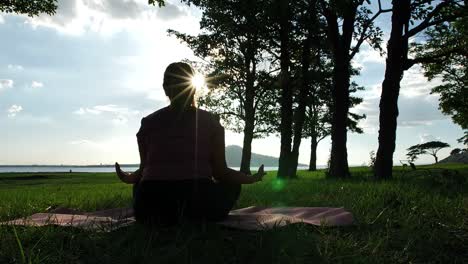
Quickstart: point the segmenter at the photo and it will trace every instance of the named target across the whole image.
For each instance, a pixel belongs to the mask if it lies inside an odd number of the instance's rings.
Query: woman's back
[[[140,146],[144,146],[142,150],[144,155],[143,181],[162,180],[178,180],[202,178],[213,178],[213,168],[212,161],[215,154],[213,150],[214,145],[217,138],[224,136],[223,129],[214,115],[206,111],[191,107],[183,111],[180,111],[170,107],[165,107],[142,119],[141,127],[137,135],[138,141]]]

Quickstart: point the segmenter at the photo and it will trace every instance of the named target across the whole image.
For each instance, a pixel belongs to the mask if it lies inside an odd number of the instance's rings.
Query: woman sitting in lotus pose
[[[191,66],[185,63],[172,63],[167,68],[164,74],[163,88],[170,101],[170,105],[155,112],[142,119],[140,128],[137,134],[137,138],[140,156],[140,168],[133,173],[127,173],[122,171],[116,162],[116,173],[124,183],[134,184],[134,210],[137,221],[142,223],[161,224],[166,225],[175,224],[184,219],[195,221],[219,221],[224,219],[237,201],[241,190],[241,184],[249,184],[261,181],[264,175],[263,164],[255,175],[248,175],[228,168],[225,159],[225,148],[224,129],[215,115],[203,110],[196,108],[194,99],[195,89],[192,80],[195,74]]]

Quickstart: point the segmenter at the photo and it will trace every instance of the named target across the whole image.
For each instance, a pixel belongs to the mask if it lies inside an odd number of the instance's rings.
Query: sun
[[[206,83],[203,75],[199,73],[195,73],[191,80],[192,85],[198,90],[200,90],[204,88]]]

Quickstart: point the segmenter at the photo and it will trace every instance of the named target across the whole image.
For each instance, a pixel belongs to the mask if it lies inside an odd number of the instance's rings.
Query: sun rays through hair
[[[186,63],[181,62],[177,62],[169,65],[166,69],[164,76],[163,86],[167,96],[170,98],[172,105],[179,107],[186,108],[189,104],[194,107],[196,107],[195,98],[195,87],[193,84],[193,79],[196,73],[190,65]]]

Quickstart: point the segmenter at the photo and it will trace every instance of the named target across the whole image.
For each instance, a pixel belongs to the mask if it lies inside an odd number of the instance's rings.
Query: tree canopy
[[[46,14],[51,15],[55,14],[57,7],[57,0],[2,0],[0,3],[0,12],[13,13],[21,14],[25,14],[31,17],[36,16],[42,13]]]
[[[408,151],[407,156],[410,161],[413,162],[417,159],[419,155],[426,154],[433,156],[435,160],[435,163],[438,163],[438,159],[437,155],[438,151],[439,151],[444,148],[450,147],[450,145],[444,142],[438,141],[432,141],[420,144],[419,144],[412,146],[407,149]]]
[[[448,23],[439,24],[427,32],[427,41],[423,44],[413,46],[415,50],[424,70],[425,75],[430,80],[439,77],[442,79],[442,83],[432,89],[431,93],[435,93],[440,95],[439,102],[439,108],[443,113],[452,117],[453,122],[459,125],[464,129],[468,129],[468,11],[466,8],[461,10],[462,14],[455,20]],[[468,144],[467,131],[465,131],[465,135],[459,141]]]
[[[457,148],[453,149],[450,153],[450,155],[455,155],[459,154],[462,150],[460,148]]]
[[[464,136],[462,136],[459,140],[458,138],[458,142],[462,143],[466,145],[468,145],[468,130],[464,132]]]
[[[151,5],[156,5],[156,4],[160,7],[164,6],[165,5],[165,1],[163,0],[148,0],[148,3]]]

